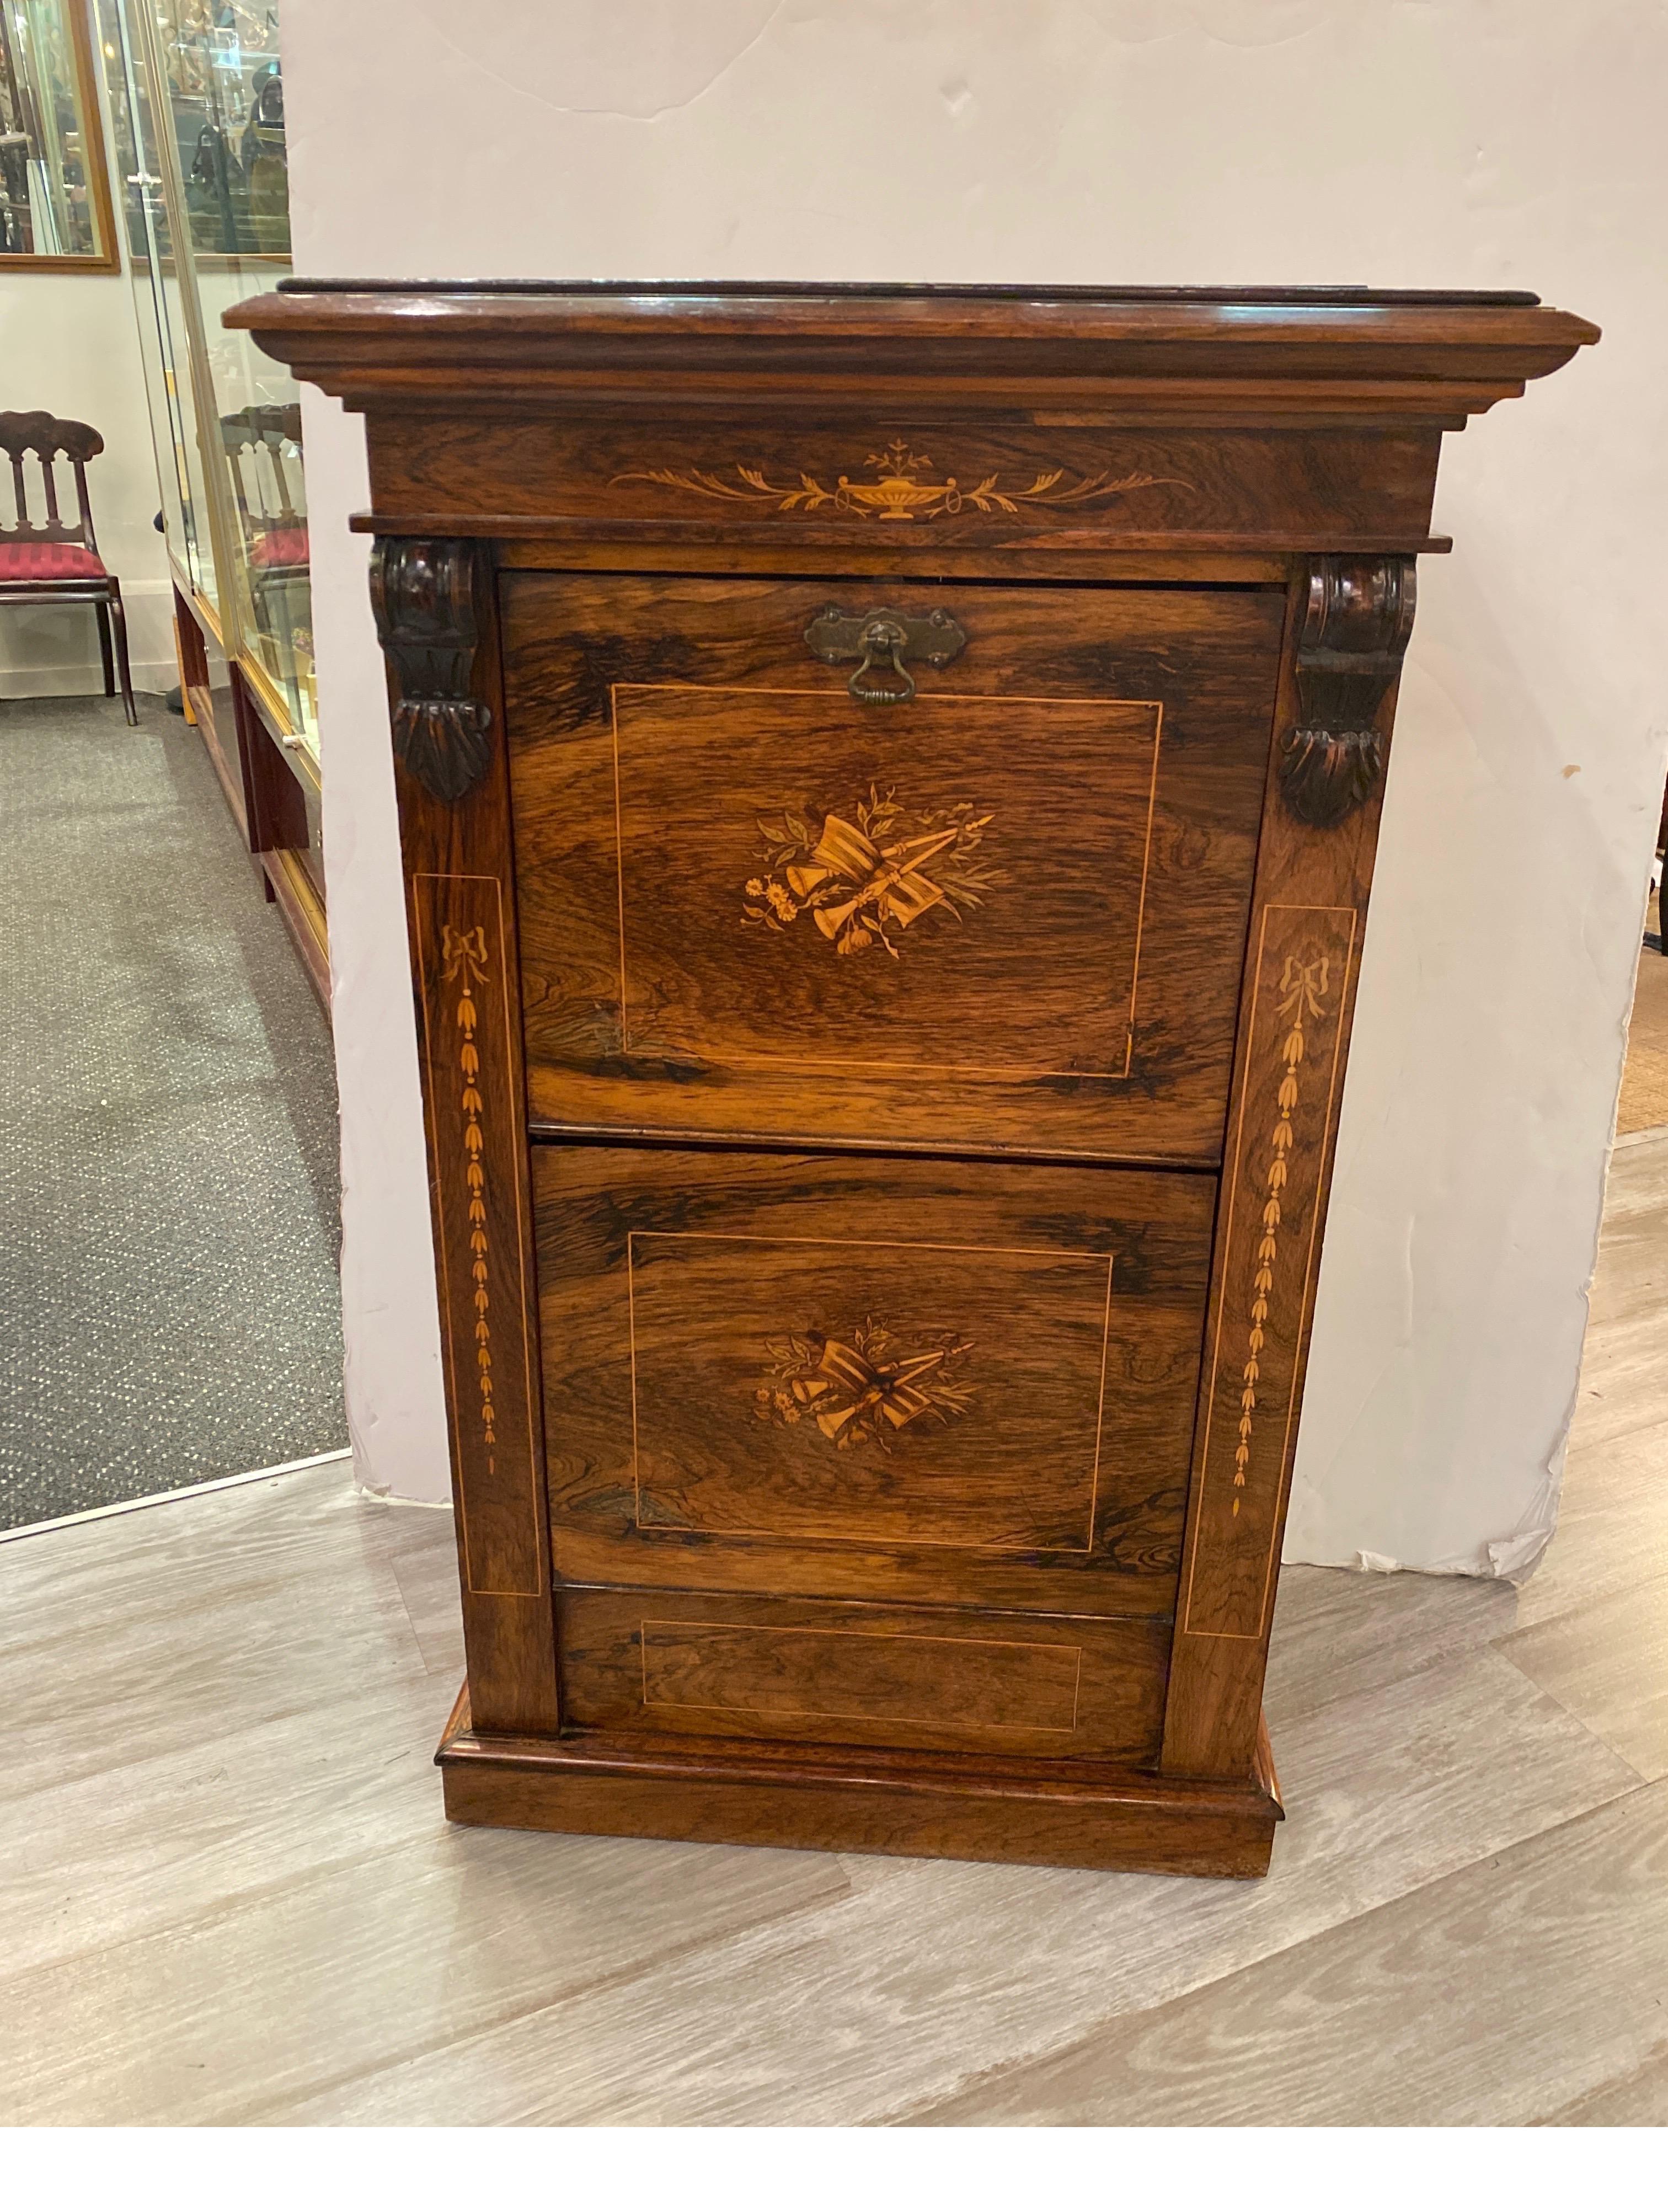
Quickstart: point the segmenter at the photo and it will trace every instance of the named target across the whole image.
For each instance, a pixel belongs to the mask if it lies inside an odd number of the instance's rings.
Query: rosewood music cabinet
[[[1265,1871],[1280,1808],[1260,1693],[1398,677],[1443,436],[1598,336],[1524,293],[1005,291],[875,287],[288,283],[226,319],[367,420],[374,609],[389,671],[455,1488],[469,1680],[439,1752],[452,1818],[505,1826],[1238,1875]]]

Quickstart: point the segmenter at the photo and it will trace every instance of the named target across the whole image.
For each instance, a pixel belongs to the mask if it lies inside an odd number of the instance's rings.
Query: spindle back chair
[[[0,411],[0,447],[10,461],[12,520],[8,522],[0,509],[0,606],[67,603],[91,604],[96,613],[106,697],[115,695],[118,676],[127,722],[136,724],[120,585],[99,555],[86,482],[85,465],[104,450],[104,441],[90,425],[36,411]],[[77,510],[72,521],[62,513],[55,465],[61,459],[70,463]],[[33,454],[38,465],[40,489],[33,501],[24,462]]]

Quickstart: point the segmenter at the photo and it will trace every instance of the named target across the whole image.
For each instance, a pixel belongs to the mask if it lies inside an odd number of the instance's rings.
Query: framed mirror
[[[0,272],[116,272],[120,266],[93,60],[87,0],[0,0]]]

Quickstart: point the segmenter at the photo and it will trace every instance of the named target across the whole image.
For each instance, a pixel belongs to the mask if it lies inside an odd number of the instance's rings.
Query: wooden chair
[[[118,672],[127,723],[137,725],[119,580],[107,571],[98,552],[85,479],[85,464],[103,451],[102,436],[88,424],[33,412],[0,412],[0,446],[10,459],[15,517],[9,525],[0,520],[0,606],[74,602],[93,605],[97,618],[106,697],[115,695]],[[61,457],[72,466],[77,507],[77,520],[67,522],[60,514],[54,464]],[[45,520],[31,519],[24,466],[25,456],[34,453],[44,485]]]

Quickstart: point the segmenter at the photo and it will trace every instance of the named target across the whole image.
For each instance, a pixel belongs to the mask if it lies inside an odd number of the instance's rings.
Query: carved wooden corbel
[[[1297,820],[1317,829],[1333,828],[1370,796],[1383,775],[1386,739],[1374,725],[1386,694],[1398,678],[1416,610],[1416,564],[1411,557],[1391,556],[1368,559],[1317,558],[1311,570],[1307,605],[1295,662],[1301,720],[1283,738],[1278,778],[1286,804]]]
[[[369,574],[377,632],[396,682],[391,722],[397,758],[440,800],[455,803],[479,783],[490,760],[490,709],[471,694],[479,629],[476,605],[476,552],[469,539],[376,539]]]

